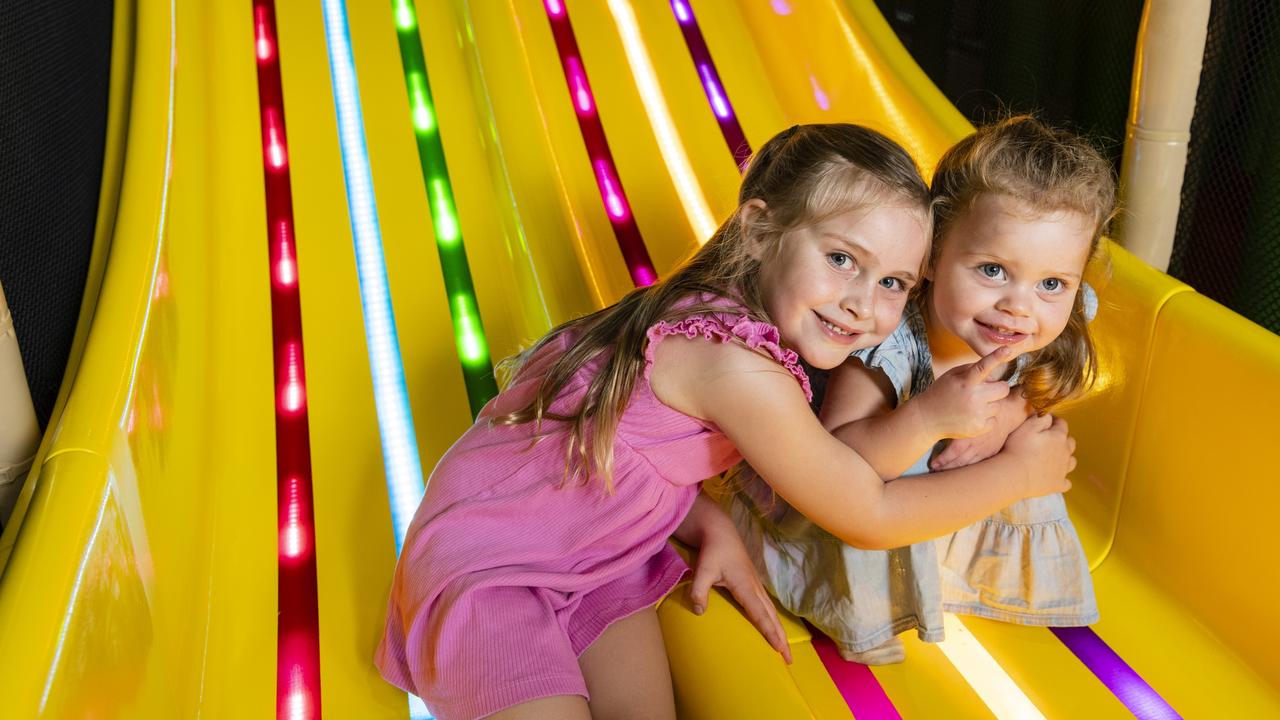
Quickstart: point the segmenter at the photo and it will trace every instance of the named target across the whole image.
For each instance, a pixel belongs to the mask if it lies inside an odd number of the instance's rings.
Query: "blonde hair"
[[[566,332],[576,335],[566,351],[547,368],[530,403],[490,421],[498,424],[516,424],[549,420],[568,424],[565,482],[601,476],[607,492],[612,492],[613,439],[644,364],[648,329],[661,320],[672,321],[697,314],[724,309],[704,302],[706,297],[726,298],[743,306],[752,319],[769,322],[759,289],[760,267],[778,252],[784,234],[873,202],[887,201],[918,207],[926,219],[930,194],[913,160],[901,146],[876,131],[850,124],[797,125],[773,137],[751,158],[740,187],[738,208],[694,255],[666,279],[654,285],[633,290],[614,305],[556,327],[529,350],[501,363],[502,376],[517,380],[525,362]],[[588,363],[605,357],[599,372],[592,377],[580,405],[566,412],[552,412],[549,408],[573,376]],[[754,199],[765,203],[763,212],[747,204]],[[678,309],[676,305],[691,297],[694,303]]]
[[[1074,211],[1093,221],[1088,258],[1096,256],[1102,235],[1115,214],[1115,184],[1113,166],[1080,136],[1049,127],[1026,115],[1012,117],[979,129],[944,153],[931,183],[934,206],[934,240],[931,263],[936,260],[943,238],[959,217],[971,209],[978,197],[992,192],[1010,196],[1034,212]],[[1083,291],[1078,289],[1066,328],[1052,343],[1029,355],[1020,375],[1024,394],[1035,409],[1041,413],[1088,390],[1096,375],[1097,356],[1085,313]]]

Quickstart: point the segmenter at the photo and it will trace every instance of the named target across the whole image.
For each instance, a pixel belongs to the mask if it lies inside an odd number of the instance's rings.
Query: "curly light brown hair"
[[[979,129],[944,153],[931,183],[934,206],[934,241],[930,263],[935,259],[949,229],[984,194],[997,193],[1012,197],[1031,211],[1043,214],[1070,210],[1092,220],[1093,229],[1088,258],[1096,259],[1101,239],[1116,212],[1114,168],[1088,141],[1074,134],[1049,127],[1031,116],[1014,116]],[[1096,377],[1097,353],[1089,331],[1082,290],[1078,289],[1067,325],[1057,339],[1030,355],[1021,372],[1023,394],[1034,408],[1042,413],[1087,391]]]

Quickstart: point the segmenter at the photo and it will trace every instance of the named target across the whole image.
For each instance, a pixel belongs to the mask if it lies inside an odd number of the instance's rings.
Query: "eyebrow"
[[[976,252],[969,253],[964,253],[963,257],[978,259],[989,259],[999,264],[1007,266],[1012,263],[996,254]],[[1071,279],[1078,281],[1083,277],[1080,273],[1072,272],[1049,271],[1049,276]]]
[[[824,231],[823,236],[837,241],[849,248],[857,251],[864,255],[870,255],[874,256],[874,254],[866,248],[852,239],[842,234],[831,231]],[[913,272],[903,270],[902,273],[908,281],[914,284],[919,280]]]

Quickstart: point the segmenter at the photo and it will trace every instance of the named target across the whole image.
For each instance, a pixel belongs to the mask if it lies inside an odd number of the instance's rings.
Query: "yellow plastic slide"
[[[253,2],[117,1],[108,141],[94,259],[76,343],[53,419],[0,550],[0,718],[409,717],[409,702],[373,668],[396,548],[351,220],[350,167],[344,167],[325,13],[337,0],[276,0],[273,45],[261,46],[262,19]],[[632,287],[559,58],[548,15],[567,11],[628,208],[660,276],[676,266],[732,208],[739,175],[682,34],[679,13],[694,13],[728,101],[752,147],[794,122],[849,121],[871,125],[902,141],[927,166],[969,127],[909,59],[869,0],[493,0],[347,0],[344,18],[359,85],[362,131],[419,461],[425,475],[472,419],[437,242],[462,236],[490,356],[502,359],[564,319],[610,304]],[[1095,634],[1169,708],[1187,717],[1280,716],[1280,636],[1267,619],[1277,582],[1268,550],[1280,550],[1268,521],[1280,495],[1266,453],[1280,399],[1280,341],[1113,246],[1111,268],[1094,273],[1103,304],[1097,323],[1104,363],[1101,387],[1069,415],[1082,451],[1069,504],[1093,563],[1103,619]],[[1134,682],[1105,681],[1052,631],[957,619],[943,647],[909,642],[907,663],[883,669],[824,664],[803,625],[787,620],[797,662],[785,667],[726,599],[695,618],[675,594],[660,606],[682,718],[1007,717],[1170,717]],[[273,356],[271,243],[263,161],[289,165],[310,454],[319,653],[319,692],[302,704],[279,703],[277,672],[281,521],[277,504],[276,361]],[[263,153],[257,62],[278,52],[288,161]],[[456,228],[439,212],[440,191],[425,178],[414,131],[429,120],[441,136],[456,204]],[[433,115],[420,116],[421,79],[407,81],[396,33],[416,32],[425,53]]]

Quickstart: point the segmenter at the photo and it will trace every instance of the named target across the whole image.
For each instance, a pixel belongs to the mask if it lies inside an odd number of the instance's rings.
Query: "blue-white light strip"
[[[322,0],[328,53],[354,243],[364,320],[397,556],[401,551],[408,526],[424,493],[425,488],[390,297],[366,143],[359,95],[344,0]],[[410,720],[429,720],[432,716],[421,699],[408,695]]]
[[[423,495],[425,487],[405,380],[388,284],[377,212],[345,7],[343,0],[322,0],[329,61],[335,102],[349,211],[354,240],[363,313],[397,554],[401,549],[409,523]]]

